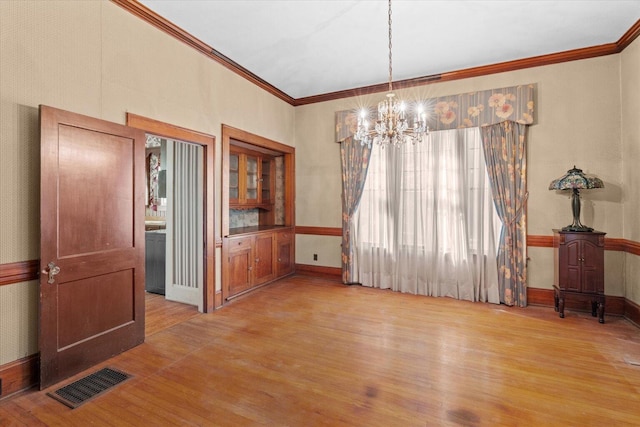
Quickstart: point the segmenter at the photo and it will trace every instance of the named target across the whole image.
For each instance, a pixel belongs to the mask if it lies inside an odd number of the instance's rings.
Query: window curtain
[[[496,260],[497,241],[500,222],[495,210],[486,169],[479,127],[433,132],[422,143],[383,148],[374,144],[368,173],[358,210],[354,218],[355,240],[354,279],[367,286],[429,296],[448,296],[458,299],[499,303],[498,276]]]
[[[502,227],[498,252],[498,276],[501,302],[507,305],[525,307],[527,303],[526,226],[526,206],[528,195],[526,181],[526,125],[509,121],[482,127],[483,147],[495,205],[502,222]]]
[[[352,246],[353,224],[352,219],[360,201],[366,178],[371,153],[371,149],[365,145],[364,147],[357,141],[350,137],[341,142],[340,149],[341,154],[342,176],[342,252],[341,256],[342,262],[342,277],[343,283],[348,284],[354,283],[354,252]]]

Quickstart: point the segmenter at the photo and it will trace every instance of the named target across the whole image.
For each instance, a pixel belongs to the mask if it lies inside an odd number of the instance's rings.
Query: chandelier
[[[358,116],[357,129],[354,138],[364,145],[371,147],[373,142],[382,146],[390,145],[396,147],[408,142],[414,143],[422,141],[424,136],[428,134],[429,129],[426,125],[427,116],[423,106],[420,103],[414,111],[408,111],[405,103],[396,99],[392,86],[392,21],[391,0],[388,0],[389,74],[388,86],[389,90],[385,100],[379,102],[377,109],[377,119],[373,128],[367,119],[367,110],[363,109]],[[409,120],[412,120],[412,126],[409,125]]]

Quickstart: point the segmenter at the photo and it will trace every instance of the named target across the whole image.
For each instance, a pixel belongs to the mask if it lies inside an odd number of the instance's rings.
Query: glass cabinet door
[[[239,197],[239,155],[232,153],[229,156],[229,197],[230,201],[237,201]]]
[[[268,159],[262,159],[261,182],[261,203],[269,203],[271,200],[271,172],[271,161]]]
[[[246,156],[246,192],[245,197],[247,201],[257,201],[258,197],[258,158],[251,156]]]

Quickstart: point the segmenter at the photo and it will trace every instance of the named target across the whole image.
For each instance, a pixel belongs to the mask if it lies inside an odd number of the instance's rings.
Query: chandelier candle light
[[[585,189],[604,188],[604,184],[599,178],[586,176],[581,169],[577,169],[574,165],[573,169],[568,170],[566,174],[550,183],[549,190],[572,190],[572,203],[573,223],[563,228],[562,231],[585,232],[592,232],[593,228],[582,225],[580,221],[580,200],[579,189]]]
[[[408,113],[405,103],[396,99],[392,89],[392,37],[391,0],[388,0],[388,7],[389,66],[389,79],[388,83],[389,91],[385,99],[378,104],[377,117],[374,128],[370,130],[370,124],[367,119],[367,112],[364,108],[358,117],[356,133],[353,137],[362,144],[371,147],[373,142],[383,146],[387,145],[398,146],[406,142],[421,142],[424,136],[428,134],[429,129],[426,125],[427,114],[420,103],[414,113]],[[407,115],[412,116],[413,120],[413,126],[409,126]]]

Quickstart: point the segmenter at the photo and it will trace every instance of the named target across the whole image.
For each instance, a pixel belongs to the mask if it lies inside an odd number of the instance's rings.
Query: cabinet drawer
[[[276,238],[278,242],[292,241],[293,237],[293,232],[290,230],[286,230],[284,231],[280,231],[276,233]]]
[[[251,236],[246,236],[248,237],[230,238],[228,240],[228,244],[229,252],[234,252],[243,251],[249,249],[251,250],[253,237]]]

